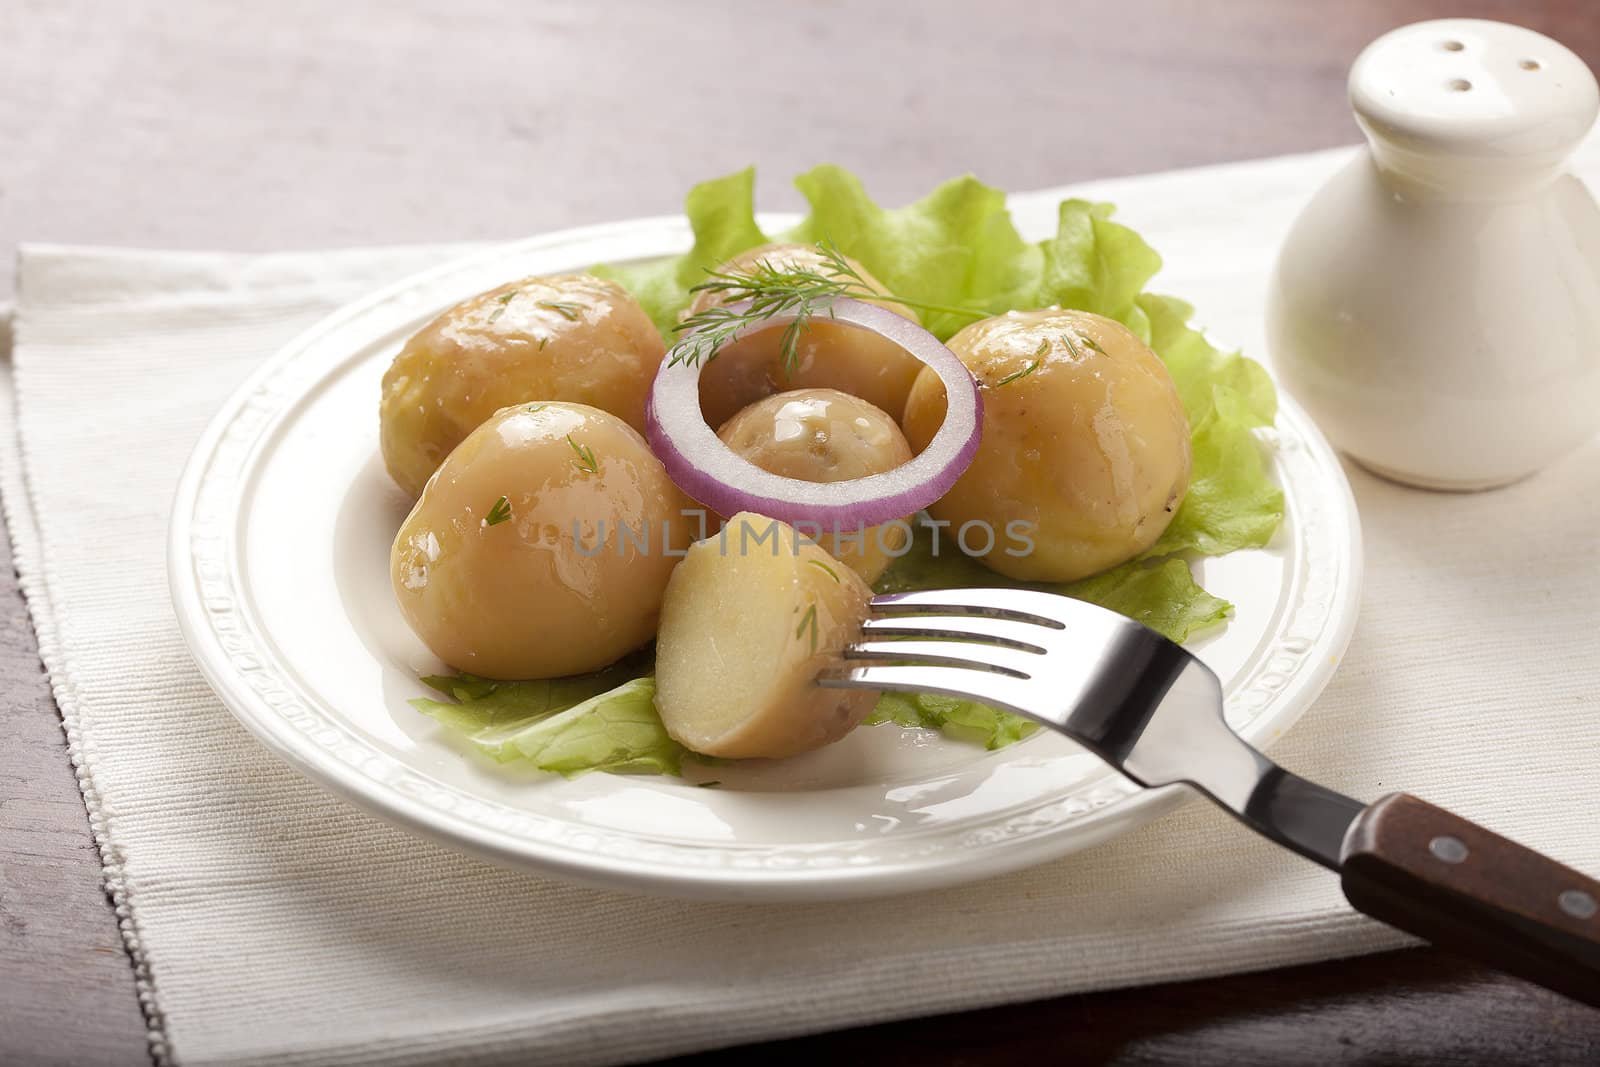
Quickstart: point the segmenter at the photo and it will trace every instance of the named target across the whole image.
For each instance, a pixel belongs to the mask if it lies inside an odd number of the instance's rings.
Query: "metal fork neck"
[[[1365,806],[1352,799],[1299,777],[1271,761],[1233,732],[1224,719],[1220,684],[1212,672],[1175,645],[1167,645],[1186,660],[1157,701],[1135,742],[1121,761],[1122,771],[1142,784],[1152,786],[1182,782],[1201,791],[1259,833],[1334,871],[1339,869],[1342,844],[1349,825]]]
[[[1340,871],[1343,844],[1352,823],[1366,806],[1358,801],[1295,775],[1266,760],[1269,768],[1260,778],[1243,811],[1233,812],[1244,822],[1265,836],[1334,871]]]

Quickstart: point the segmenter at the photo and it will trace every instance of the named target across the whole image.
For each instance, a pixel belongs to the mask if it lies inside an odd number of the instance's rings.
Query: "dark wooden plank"
[[[124,1064],[145,1062],[145,1040],[131,970],[114,917],[101,887],[99,862],[62,734],[18,588],[8,539],[0,536],[0,1064]]]
[[[245,250],[502,237],[676,208],[688,182],[756,161],[768,206],[794,206],[785,177],[825,158],[860,169],[884,201],[903,200],[964,169],[1011,188],[1318,148],[1355,140],[1342,86],[1348,63],[1365,42],[1393,25],[1446,14],[1508,18],[1556,35],[1600,66],[1600,23],[1591,0],[1130,0],[1045,4],[1033,0],[764,6],[721,0],[686,5],[568,0],[531,5],[465,0],[445,4],[227,5],[185,0],[109,6],[86,0],[7,0],[0,18],[0,250],[22,239]],[[761,1055],[793,1063],[810,1054],[898,1063],[1009,1063],[1026,1057],[1132,1063],[1418,1062],[1443,1064],[1598,1061],[1594,1014],[1425,951],[1281,972],[1081,997],[856,1031],[761,1049]],[[0,568],[0,1062],[143,1063],[142,1026],[58,725],[8,565]],[[0,257],[0,300],[11,290],[12,263]],[[391,46],[366,46],[380,27]],[[705,1062],[744,1062],[727,1052]]]
[[[1482,970],[1432,950],[1418,949],[1248,975],[1108,992],[883,1025],[664,1061],[662,1067],[728,1067],[751,1062],[774,1067],[820,1063],[872,1063],[879,1067],[940,1067],[1065,1063],[1127,1067],[1282,1067],[1291,1063],[1329,1067],[1387,1064],[1433,1067],[1524,1064],[1600,1064],[1600,1012],[1576,1006],[1553,993]]]

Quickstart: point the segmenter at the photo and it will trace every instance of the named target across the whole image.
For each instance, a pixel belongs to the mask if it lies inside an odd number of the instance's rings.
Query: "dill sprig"
[[[598,469],[596,457],[590,446],[577,444],[569,433],[566,437],[567,442],[577,456],[572,462],[577,469],[586,473],[596,473]]]
[[[492,506],[483,522],[484,527],[491,527],[507,521],[512,517],[512,510],[507,497],[503,494]]]
[[[562,301],[538,301],[536,305],[541,308],[554,311],[570,321],[575,321],[579,319],[581,310],[587,306],[581,303]]]
[[[1044,357],[1049,354],[1050,346],[1049,340],[1044,339],[1034,353],[1034,358],[1023,368],[1005,376],[996,383],[996,388],[1004,386],[1028,376],[1038,369]]]
[[[785,328],[779,345],[786,375],[793,373],[798,356],[798,342],[810,319],[840,298],[894,302],[914,310],[951,313],[976,319],[988,316],[988,311],[919,301],[884,293],[871,287],[831,241],[824,239],[814,245],[823,262],[814,267],[792,264],[780,266],[767,259],[757,260],[752,266],[734,271],[710,270],[707,280],[691,288],[690,292],[720,294],[724,302],[696,313],[674,327],[683,337],[670,362],[693,365],[713,359],[741,330],[767,319],[792,312],[794,318]]]
[[[840,583],[840,578],[833,568],[818,560],[810,559],[807,563],[824,571],[836,583]]]
[[[815,603],[811,603],[808,607],[795,631],[796,639],[809,632],[809,647],[812,654],[816,651],[818,637],[817,626],[817,611]]]
[[[577,302],[549,300],[535,301],[535,306],[556,312],[569,321],[578,321],[582,310],[589,305]],[[487,323],[493,324],[504,314],[509,304],[524,291],[518,288],[506,292],[495,298],[496,306],[487,319]],[[545,338],[540,343],[541,349],[549,339]]]
[[[519,290],[514,289],[503,294],[496,298],[496,307],[487,320],[489,324],[495,323],[504,313],[508,304],[519,294]]]

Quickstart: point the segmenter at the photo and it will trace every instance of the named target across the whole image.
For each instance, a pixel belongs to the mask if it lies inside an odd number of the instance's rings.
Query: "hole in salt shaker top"
[[[1441,47],[1447,51],[1458,52],[1463,50],[1464,46],[1462,42],[1455,40],[1447,40],[1441,43]]]
[[[1449,81],[1448,86],[1451,90],[1460,92],[1469,91],[1472,87],[1472,83],[1465,79],[1457,78]]]
[[[1525,58],[1519,62],[1519,67],[1526,71],[1535,71],[1540,70],[1542,66],[1538,60],[1529,58]]]

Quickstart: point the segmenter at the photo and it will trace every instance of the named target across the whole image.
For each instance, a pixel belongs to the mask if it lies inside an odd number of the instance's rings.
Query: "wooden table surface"
[[[26,240],[203,249],[262,249],[516,237],[559,227],[675,210],[688,183],[755,161],[764,206],[797,206],[786,178],[820,160],[856,168],[884,202],[901,202],[966,169],[1010,189],[1324,147],[1357,139],[1342,93],[1346,68],[1365,41],[1398,24],[1448,14],[1508,18],[1559,37],[1600,68],[1600,12],[1591,0],[1344,0],[1164,0],[762,4],[459,0],[426,4],[279,2],[5,0],[0,18],[0,301],[12,288],[11,247]],[[1600,1063],[1600,1014],[1424,949],[1255,975],[1091,995],[849,1031],[761,1047],[766,1062],[867,1061],[889,1064],[996,1064],[1020,1061],[1143,1064]],[[57,717],[4,544],[0,544],[0,1064],[140,1064],[148,1057],[128,964],[107,902]],[[676,1061],[710,1066],[746,1062],[745,1048]]]

